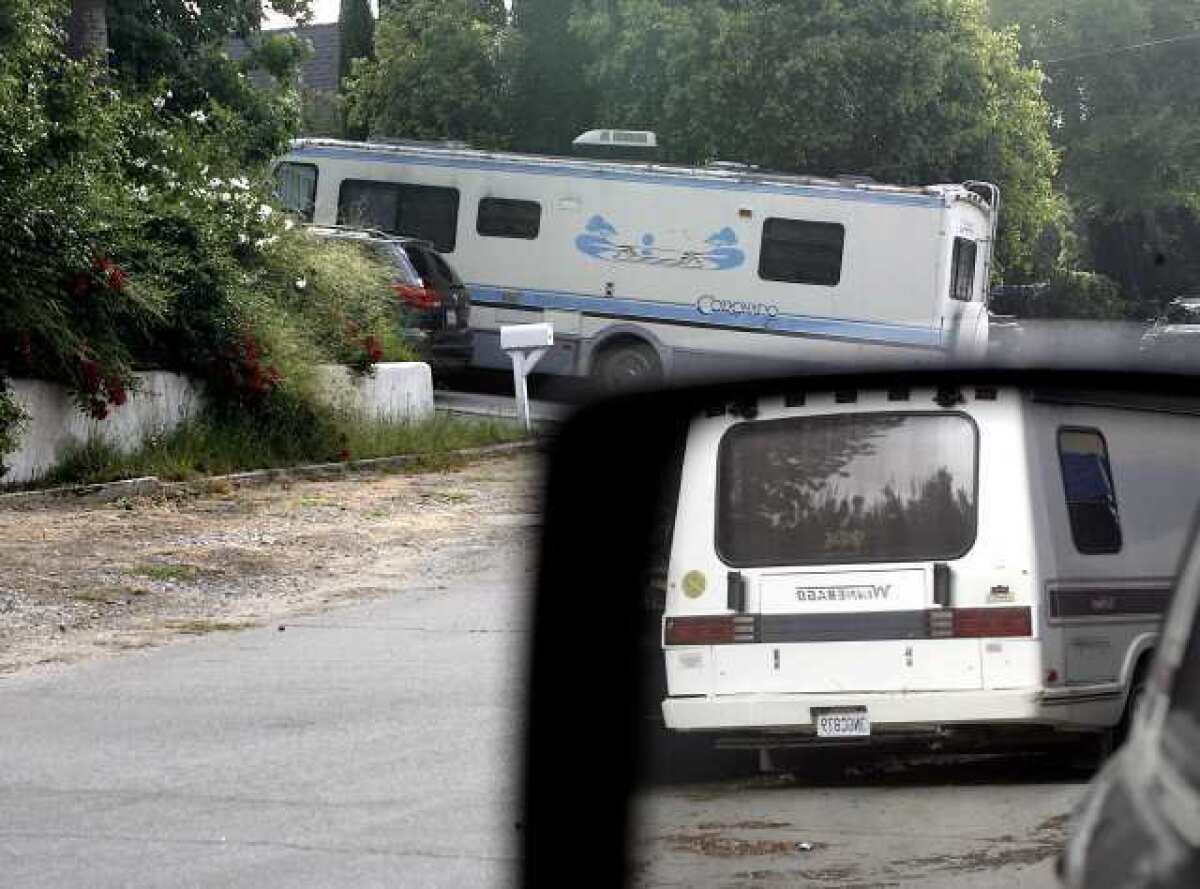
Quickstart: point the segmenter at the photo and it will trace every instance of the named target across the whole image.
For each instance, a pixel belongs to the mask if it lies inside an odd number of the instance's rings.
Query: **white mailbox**
[[[545,348],[553,345],[554,341],[553,326],[547,323],[512,325],[501,326],[500,331],[501,348],[506,351],[536,349]]]
[[[526,430],[530,430],[532,425],[528,401],[527,376],[554,343],[553,325],[547,323],[504,325],[500,327],[500,343],[503,350],[508,353],[513,367],[514,389],[519,420]]]

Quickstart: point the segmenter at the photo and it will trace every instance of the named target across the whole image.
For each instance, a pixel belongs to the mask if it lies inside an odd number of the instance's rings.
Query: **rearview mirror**
[[[718,885],[856,867],[876,852],[834,843],[823,833],[824,805],[843,794],[845,764],[813,751],[1019,751],[1018,775],[1041,775],[1056,792],[1013,804],[1030,815],[1028,862],[1049,872],[1066,817],[1089,773],[1060,765],[1119,743],[1129,693],[1148,658],[1199,495],[1200,393],[1191,377],[1078,371],[950,370],[791,378],[626,396],[584,408],[564,426],[553,445],[534,607],[524,769],[523,886],[645,884],[657,847],[708,859],[675,875],[683,885]],[[641,790],[672,777],[689,754],[712,766],[733,762],[740,791],[762,793],[775,758],[800,751],[828,790],[791,805],[785,818],[766,811],[787,797],[755,797],[749,813],[726,793],[721,817],[705,817],[713,791],[707,784],[672,796],[689,829],[654,827],[657,846],[640,842],[656,812]],[[967,811],[965,788],[938,810],[948,835],[992,831],[1021,845],[990,803]],[[973,764],[912,772],[936,784],[977,783],[991,766]],[[1095,505],[1116,496],[1119,534],[1099,525]],[[902,836],[914,813],[908,806],[887,814]],[[861,842],[883,827],[862,814]],[[1063,759],[1027,759],[1043,749],[1067,753]],[[978,819],[954,834],[954,821]]]

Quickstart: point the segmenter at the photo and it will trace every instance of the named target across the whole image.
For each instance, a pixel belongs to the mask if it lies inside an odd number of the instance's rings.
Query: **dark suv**
[[[360,228],[308,225],[308,230],[318,237],[361,242],[387,260],[394,270],[393,288],[407,311],[412,323],[405,332],[428,362],[438,371],[457,371],[469,366],[473,352],[473,337],[470,327],[470,299],[468,291],[455,271],[429,242]]]

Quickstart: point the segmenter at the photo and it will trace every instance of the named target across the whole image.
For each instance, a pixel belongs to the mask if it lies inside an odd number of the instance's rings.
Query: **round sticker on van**
[[[693,570],[686,573],[682,579],[682,589],[685,595],[689,598],[696,598],[704,593],[706,586],[706,579],[704,574],[699,571]]]

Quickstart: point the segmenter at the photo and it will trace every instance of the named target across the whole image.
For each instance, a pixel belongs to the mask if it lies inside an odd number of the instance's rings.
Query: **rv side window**
[[[378,229],[430,241],[442,252],[451,252],[455,249],[458,215],[459,191],[453,188],[389,183],[358,180],[344,180],[339,195],[338,224]]]
[[[538,202],[496,198],[484,198],[479,201],[476,230],[480,236],[525,239],[537,239],[540,228],[541,206]]]
[[[314,216],[315,200],[318,177],[318,169],[315,165],[286,162],[278,165],[275,171],[276,195],[285,210],[297,214],[304,221],[311,222]]]
[[[1105,440],[1097,429],[1060,429],[1058,436],[1058,447],[1065,495],[1072,535],[1076,548],[1083,554],[1107,554],[1120,552],[1122,541],[1115,490]]]
[[[768,217],[764,222],[758,275],[765,280],[832,286],[840,283],[845,231],[842,224]]]
[[[952,262],[952,273],[950,289],[951,298],[962,301],[969,301],[973,298],[977,248],[976,242],[956,236],[954,243]]]

